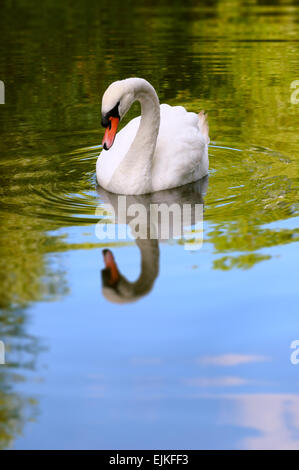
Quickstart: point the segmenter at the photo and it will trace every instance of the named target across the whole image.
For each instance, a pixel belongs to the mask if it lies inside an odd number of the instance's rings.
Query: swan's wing
[[[198,179],[206,175],[208,170],[208,136],[203,132],[202,121],[197,114],[187,111],[181,106],[172,107],[163,103],[160,108],[161,110],[161,121],[153,165],[153,191],[161,189],[174,187],[189,183]]]

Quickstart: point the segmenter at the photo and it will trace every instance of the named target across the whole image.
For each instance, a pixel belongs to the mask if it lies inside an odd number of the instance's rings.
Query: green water
[[[289,363],[290,341],[299,338],[298,305],[298,157],[299,104],[294,103],[292,83],[299,78],[299,10],[296,0],[161,1],[115,2],[5,1],[1,5],[0,79],[5,83],[5,104],[0,106],[1,223],[0,238],[0,338],[6,345],[6,365],[0,365],[0,448],[159,448],[238,448],[277,447],[298,448],[299,368]],[[192,256],[180,243],[160,244],[160,273],[151,292],[137,303],[124,306],[110,304],[101,293],[102,248],[108,245],[95,238],[96,209],[102,201],[101,190],[96,187],[95,166],[103,133],[100,124],[101,94],[112,81],[133,76],[145,77],[155,87],[161,102],[185,106],[189,111],[208,111],[211,138],[209,183],[204,200],[204,247]],[[109,242],[123,270],[133,279],[139,272],[139,253],[134,243]],[[221,368],[205,365],[206,357],[229,355],[243,356],[235,367]],[[272,402],[272,413],[263,415],[263,422],[272,422],[263,428],[257,415]],[[135,104],[123,123],[139,113]],[[248,420],[249,409],[257,410],[255,416]],[[85,389],[86,379],[95,381],[90,388]],[[244,410],[234,414],[233,407]]]

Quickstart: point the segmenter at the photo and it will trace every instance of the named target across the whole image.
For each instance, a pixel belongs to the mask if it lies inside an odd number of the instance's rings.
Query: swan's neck
[[[159,271],[159,247],[158,240],[154,239],[136,239],[136,243],[140,249],[141,257],[141,269],[140,274],[138,278],[135,282],[131,282],[127,281],[128,284],[133,297],[138,297],[145,294],[150,291],[155,280],[158,275]]]
[[[119,179],[123,182],[124,174],[126,180],[127,194],[143,194],[151,191],[152,177],[152,161],[156,146],[160,123],[160,107],[158,97],[154,89],[146,80],[141,80],[134,83],[134,89],[135,101],[139,101],[141,105],[141,121],[136,136],[127,153],[113,175],[113,182],[117,187]],[[121,190],[115,192],[123,192],[123,184],[121,184]]]

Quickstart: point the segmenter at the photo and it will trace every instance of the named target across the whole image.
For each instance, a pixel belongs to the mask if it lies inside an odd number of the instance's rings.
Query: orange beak
[[[119,118],[110,116],[109,119],[110,123],[109,124],[106,128],[104,136],[102,142],[103,147],[105,150],[109,150],[113,144],[117,130],[119,121]]]
[[[105,266],[107,268],[109,268],[110,272],[110,278],[108,282],[111,286],[115,285],[119,280],[120,277],[118,269],[114,259],[114,257],[111,251],[107,249],[105,249],[104,251],[103,249],[103,254]]]

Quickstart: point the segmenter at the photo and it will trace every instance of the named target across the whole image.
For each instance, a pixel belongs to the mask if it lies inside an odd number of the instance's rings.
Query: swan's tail
[[[199,120],[198,124],[199,128],[203,135],[206,139],[207,141],[207,145],[210,141],[209,134],[208,115],[202,110],[198,115]]]

